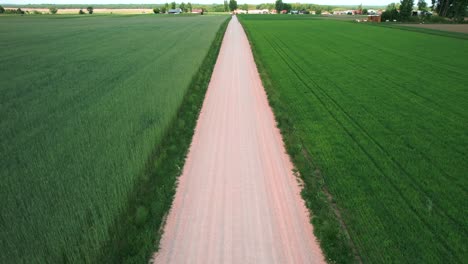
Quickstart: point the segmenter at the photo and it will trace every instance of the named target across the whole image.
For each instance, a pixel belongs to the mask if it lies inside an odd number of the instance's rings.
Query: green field
[[[463,263],[468,259],[468,205],[467,201],[468,172],[468,43],[466,39],[347,22],[287,16],[241,16],[241,20],[249,36],[260,72],[288,148],[306,183],[304,196],[314,215],[315,231],[329,259],[341,262],[350,262],[361,259],[365,263]]]
[[[125,216],[131,194],[145,175],[155,150],[168,133],[167,129],[175,119],[180,107],[199,71],[222,24],[227,18],[222,16],[196,16],[178,17],[140,15],[136,16],[0,16],[0,195],[0,263],[37,263],[94,262],[104,253],[101,248],[117,234],[112,234],[119,219]],[[135,216],[137,224],[146,220],[149,208],[139,207]],[[151,211],[169,207],[162,200],[156,200]],[[188,125],[181,120],[177,125],[181,131]],[[172,190],[175,178],[170,179],[166,189]],[[166,191],[163,184],[153,191],[159,193]],[[163,211],[160,216],[150,221],[161,223]],[[156,159],[162,159],[169,154],[162,152]],[[150,230],[149,237],[155,237],[157,230]],[[199,110],[196,105],[189,105],[194,113]],[[181,165],[174,160],[171,169]]]

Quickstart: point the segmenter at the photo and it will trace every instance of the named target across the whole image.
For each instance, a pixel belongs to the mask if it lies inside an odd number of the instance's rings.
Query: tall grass
[[[58,17],[0,17],[0,78],[2,82],[0,89],[0,202],[2,210],[0,221],[0,263],[41,262],[94,262],[102,252],[104,243],[111,239],[112,228],[128,206],[129,196],[135,189],[146,169],[150,155],[159,144],[175,118],[191,82],[201,65],[225,17],[190,17],[124,16],[73,17],[62,16]],[[164,201],[157,201],[158,207],[163,208]],[[145,212],[140,210],[140,218],[144,218]]]
[[[217,57],[220,49],[224,34],[230,19],[226,19],[220,27],[201,66],[194,76],[188,90],[178,110],[176,118],[172,121],[161,142],[154,150],[147,161],[146,167],[136,187],[129,198],[128,208],[124,211],[116,225],[112,228],[111,237],[102,251],[101,262],[124,263],[145,263],[158,248],[165,217],[171,205],[175,191],[176,179],[181,173],[192,138],[198,117]]]

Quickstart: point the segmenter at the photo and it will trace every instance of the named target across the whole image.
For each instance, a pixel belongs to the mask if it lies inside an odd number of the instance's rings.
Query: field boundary
[[[199,69],[194,75],[175,117],[164,134],[160,143],[156,146],[148,159],[144,170],[139,178],[135,187],[129,196],[127,209],[118,217],[113,227],[109,231],[111,239],[101,248],[97,263],[144,263],[149,261],[152,255],[158,248],[167,213],[171,207],[177,184],[177,180],[181,173],[192,139],[197,121],[220,49],[223,38],[230,19],[226,19],[220,26],[210,47]]]
[[[301,194],[310,213],[310,220],[314,227],[314,233],[318,240],[324,252],[327,262],[332,263],[362,263],[362,259],[349,234],[345,223],[342,217],[342,213],[336,204],[325,183],[324,178],[319,167],[314,163],[312,158],[303,143],[303,141],[296,132],[293,123],[286,113],[288,108],[285,104],[275,92],[274,85],[270,78],[261,58],[258,54],[255,44],[251,40],[250,33],[247,27],[243,26],[250,43],[261,80],[266,92],[269,103],[273,110],[277,125],[281,132],[288,153],[291,158],[294,165],[296,174],[300,177],[303,184],[303,189]],[[242,19],[239,19],[242,25]]]
[[[422,28],[408,26],[404,26],[397,24],[388,24],[380,23],[379,25],[375,24],[368,23],[367,25],[374,26],[378,26],[393,29],[407,31],[422,33],[432,35],[447,37],[467,40],[468,38],[468,34],[457,32],[447,31],[434,29]]]

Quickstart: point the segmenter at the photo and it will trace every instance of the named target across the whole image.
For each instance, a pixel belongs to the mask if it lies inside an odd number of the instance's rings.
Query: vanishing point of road
[[[324,257],[314,236],[308,213],[300,194],[298,182],[292,171],[293,166],[285,150],[281,136],[278,130],[255,64],[248,40],[242,27],[235,16],[228,25],[198,121],[190,150],[177,189],[176,195],[165,226],[159,252],[155,254],[154,263],[324,263]]]

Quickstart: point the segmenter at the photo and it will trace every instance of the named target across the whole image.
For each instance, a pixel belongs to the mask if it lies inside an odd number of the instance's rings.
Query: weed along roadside
[[[116,224],[111,230],[112,238],[102,250],[101,263],[146,263],[150,258],[152,253],[157,250],[165,217],[171,205],[175,193],[176,181],[182,170],[187,152],[190,145],[196,123],[220,48],[225,31],[230,19],[227,18],[221,25],[209,50],[184,97],[176,118],[171,124],[167,130],[160,146],[155,149],[147,162],[146,167],[129,200],[129,206]]]

